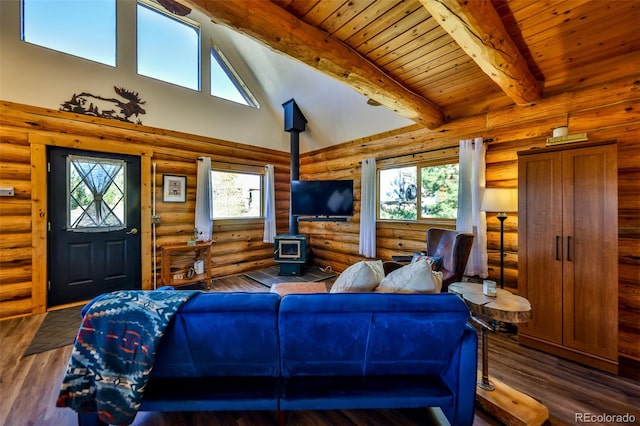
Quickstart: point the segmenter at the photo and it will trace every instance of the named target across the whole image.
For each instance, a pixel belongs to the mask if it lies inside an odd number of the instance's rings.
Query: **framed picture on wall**
[[[163,202],[173,202],[182,203],[186,202],[186,176],[167,175],[163,175]]]

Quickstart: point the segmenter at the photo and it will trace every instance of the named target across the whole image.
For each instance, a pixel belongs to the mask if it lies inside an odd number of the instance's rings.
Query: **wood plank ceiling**
[[[437,128],[448,120],[478,114],[508,105],[534,102],[543,96],[640,73],[640,32],[636,29],[640,18],[640,2],[607,0],[480,0],[467,2],[462,0],[228,0],[180,0],[183,4],[197,8],[210,16],[213,22],[228,26],[338,79],[371,99],[431,129]]]

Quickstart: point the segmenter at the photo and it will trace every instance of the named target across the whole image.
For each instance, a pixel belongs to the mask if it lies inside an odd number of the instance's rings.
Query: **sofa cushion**
[[[439,293],[442,286],[442,273],[433,271],[429,262],[425,258],[412,263],[389,273],[380,283],[375,289],[376,292],[391,293]]]
[[[384,277],[383,263],[380,259],[375,261],[361,261],[349,266],[346,270],[341,273],[334,283],[331,289],[330,293],[357,292],[366,292],[371,291],[376,288]]]
[[[237,376],[267,376],[276,377],[280,374],[277,319],[280,296],[275,293],[203,293],[183,304],[170,325],[158,348],[156,366],[150,375],[155,378]]]
[[[287,295],[281,301],[278,321],[282,377],[308,376],[440,374],[447,370],[453,353],[458,346],[469,316],[468,308],[459,296],[450,293],[421,294],[343,293],[339,294]]]

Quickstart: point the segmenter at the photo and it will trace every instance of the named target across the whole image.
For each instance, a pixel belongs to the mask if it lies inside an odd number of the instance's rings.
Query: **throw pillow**
[[[442,273],[432,270],[429,263],[426,259],[422,259],[393,271],[386,276],[375,290],[376,292],[397,293],[439,293],[442,287]]]
[[[411,263],[415,263],[417,261],[421,259],[426,259],[430,264],[433,271],[439,271],[442,265],[443,261],[443,256],[431,256],[421,253],[414,253],[412,258]]]
[[[375,261],[361,261],[350,266],[338,276],[330,291],[331,293],[354,292],[364,292],[371,291],[376,288],[384,277],[384,271],[381,260]]]

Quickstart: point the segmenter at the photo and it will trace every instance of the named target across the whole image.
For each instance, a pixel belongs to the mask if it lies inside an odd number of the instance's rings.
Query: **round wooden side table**
[[[483,288],[482,284],[467,282],[458,282],[449,284],[448,291],[459,295],[465,302],[470,311],[472,320],[480,325],[482,350],[482,367],[481,376],[478,382],[477,401],[484,409],[507,425],[541,425],[548,419],[549,415],[547,407],[527,395],[520,392],[497,380],[489,381],[487,330],[496,331],[496,327],[493,323],[497,321],[511,324],[526,323],[531,317],[531,305],[527,299],[513,294],[506,290],[498,289],[496,297],[490,297],[483,294]]]

